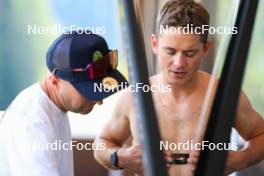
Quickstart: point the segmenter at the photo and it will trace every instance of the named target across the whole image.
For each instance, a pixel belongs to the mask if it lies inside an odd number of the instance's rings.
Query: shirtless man
[[[170,33],[160,33],[160,25],[166,26],[167,25],[171,28],[184,27],[188,24],[192,24],[196,27],[209,24],[209,14],[202,6],[194,2],[188,1],[169,1],[164,5],[159,14],[157,22],[157,33],[151,37],[151,41],[153,52],[157,55],[161,72],[151,77],[150,80],[151,85],[171,85],[171,92],[152,92],[154,103],[156,110],[162,140],[177,144],[186,142],[189,140],[195,140],[196,134],[196,129],[209,82],[211,76],[204,72],[198,70],[201,62],[205,57],[210,47],[210,41],[208,41],[208,34],[184,34],[182,31],[174,34]],[[95,157],[99,163],[108,168],[113,169],[119,169],[123,168],[139,175],[143,174],[143,169],[141,155],[141,148],[139,142],[138,125],[136,124],[135,113],[133,107],[132,94],[128,89],[122,93],[112,117],[97,138],[96,142],[105,144],[106,150],[95,151]],[[239,133],[249,144],[243,150],[237,151],[230,151],[227,163],[226,172],[228,174],[243,169],[260,161],[264,158],[264,149],[263,145],[264,137],[264,121],[260,115],[254,110],[245,94],[242,91],[235,123],[235,127]],[[199,156],[198,151],[185,151],[180,149],[167,152],[174,153],[190,153],[188,164],[182,165],[172,165],[169,169],[169,174],[173,176],[187,176],[192,175]],[[127,147],[122,147],[130,137],[132,139],[131,146]],[[165,155],[165,160],[170,161],[172,158]]]

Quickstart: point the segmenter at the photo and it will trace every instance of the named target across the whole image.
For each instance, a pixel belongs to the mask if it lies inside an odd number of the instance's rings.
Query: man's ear
[[[57,77],[55,76],[57,75],[51,74],[49,76],[49,81],[52,86],[58,87],[59,85],[60,79]]]
[[[207,39],[206,43],[204,44],[203,51],[205,54],[206,55],[211,47],[212,45],[212,43],[210,39]]]
[[[152,34],[151,37],[151,44],[153,53],[156,54],[158,53],[158,40],[155,34]]]

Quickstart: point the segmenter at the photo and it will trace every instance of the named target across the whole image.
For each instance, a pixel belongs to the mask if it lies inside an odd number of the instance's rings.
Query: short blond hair
[[[158,34],[160,31],[160,26],[177,27],[185,27],[189,24],[190,25],[191,24],[195,27],[201,27],[204,25],[209,25],[209,14],[208,12],[202,5],[191,0],[171,0],[167,2],[166,2],[161,9],[158,15],[156,23],[156,33]],[[201,34],[201,41],[205,44],[208,38],[208,31],[205,31],[205,33]]]

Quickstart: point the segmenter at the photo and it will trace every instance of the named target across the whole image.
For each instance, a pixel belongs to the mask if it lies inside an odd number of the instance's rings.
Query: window
[[[110,49],[119,49],[119,64],[118,69],[127,76],[128,73],[122,47],[118,0],[111,1],[107,0],[92,0],[88,1],[76,0],[69,0],[65,1],[59,0],[51,0],[19,2],[14,0],[2,0],[0,8],[1,15],[0,20],[0,34],[1,38],[0,47],[0,98],[0,110],[5,110],[11,102],[20,91],[43,78],[47,72],[45,60],[46,52],[51,43],[63,30],[68,28],[77,29],[77,27],[86,28],[103,36],[108,43]],[[83,136],[97,133],[101,126],[103,121],[111,114],[109,112],[113,107],[116,96],[112,96],[106,100],[102,107],[95,107],[95,111],[88,115],[89,118],[80,117],[81,115],[70,113],[70,121],[72,125],[73,135]],[[103,13],[107,11],[109,13]]]

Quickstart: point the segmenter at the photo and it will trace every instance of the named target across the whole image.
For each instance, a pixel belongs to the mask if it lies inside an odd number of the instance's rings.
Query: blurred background
[[[21,90],[42,79],[47,73],[45,61],[46,52],[51,43],[60,33],[59,29],[73,25],[83,27],[87,27],[94,32],[99,32],[108,42],[109,48],[119,50],[119,62],[118,69],[128,78],[129,69],[127,69],[126,52],[130,49],[126,47],[126,38],[122,35],[125,31],[124,26],[124,11],[122,6],[118,0],[40,0],[36,1],[32,0],[0,0],[0,111],[4,111],[15,97]],[[255,109],[264,117],[264,61],[263,57],[264,53],[264,1],[260,0],[255,26],[251,43],[248,62],[243,84],[243,89],[247,94]],[[81,115],[70,113],[70,121],[72,130],[73,138],[83,141],[88,140],[93,140],[109,117],[114,106],[118,94],[117,94],[106,99],[103,105],[95,107],[94,111],[84,117]],[[159,71],[156,60],[150,48],[150,35],[154,32],[155,26],[155,19],[159,9],[166,0],[157,0],[153,1],[141,0],[136,0],[137,14],[141,21],[144,34],[148,60],[149,74],[152,75]],[[238,0],[200,0],[210,12],[212,26],[232,26],[237,12]],[[220,61],[215,73],[219,76],[222,68],[228,43],[230,36],[224,36],[215,34],[210,37],[214,45],[208,57],[202,65],[201,69],[211,73],[218,57]],[[76,176],[84,174],[89,170],[91,175],[95,175],[99,176],[98,170],[103,172],[101,174],[106,175],[106,171],[95,163],[90,165],[84,164],[82,156],[88,158],[92,158],[92,154],[75,153]],[[30,28],[38,27],[38,32],[34,34]],[[96,169],[95,174],[91,174],[91,169]]]

